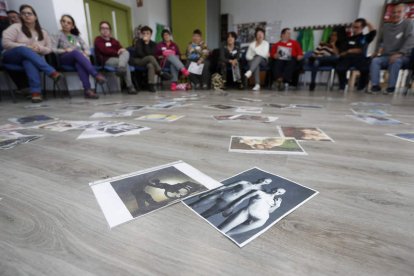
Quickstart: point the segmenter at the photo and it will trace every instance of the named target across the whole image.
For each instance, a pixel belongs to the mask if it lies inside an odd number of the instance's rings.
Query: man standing
[[[384,24],[380,47],[377,56],[373,59],[370,67],[371,81],[372,84],[371,93],[381,92],[381,87],[379,86],[380,78],[380,69],[388,69],[389,75],[388,82],[388,86],[384,94],[392,93],[394,92],[399,72],[402,66],[406,65],[410,59],[411,51],[414,46],[413,24],[411,20],[405,18],[407,7],[405,4],[398,4],[394,6],[391,18],[391,22]]]
[[[340,58],[337,65],[336,69],[339,80],[339,89],[344,91],[347,80],[346,75],[348,70],[352,67],[356,68],[360,72],[360,76],[358,85],[357,90],[363,90],[366,86],[368,82],[369,72],[369,60],[366,56],[366,51],[368,46],[370,42],[372,42],[376,35],[376,31],[372,24],[368,22],[362,18],[358,18],[353,22],[352,27],[353,35],[346,40],[345,49],[344,51],[340,53]],[[366,26],[369,32],[368,34],[362,34]]]

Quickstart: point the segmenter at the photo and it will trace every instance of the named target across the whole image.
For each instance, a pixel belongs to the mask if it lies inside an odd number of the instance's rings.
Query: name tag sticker
[[[355,41],[349,41],[350,46],[351,45],[355,45],[356,44]]]
[[[164,51],[168,48],[165,47],[162,47],[161,50]]]
[[[233,55],[237,54],[237,50],[233,50],[232,53]]]
[[[402,32],[396,35],[396,39],[400,39],[403,35],[405,33]]]
[[[287,46],[291,46],[293,44],[291,43],[287,43]]]
[[[112,45],[110,42],[106,42],[105,45],[107,47],[111,47]]]

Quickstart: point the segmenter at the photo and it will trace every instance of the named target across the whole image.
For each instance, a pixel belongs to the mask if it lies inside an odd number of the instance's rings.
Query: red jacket
[[[123,48],[119,41],[113,38],[110,38],[110,40],[106,40],[100,36],[99,36],[95,38],[94,46],[95,48],[95,53],[97,60],[98,64],[103,65],[104,65],[107,60],[111,57],[118,57],[118,53],[119,49]]]
[[[295,40],[290,40],[286,42],[284,42],[280,41],[274,44],[271,49],[270,52],[270,57],[273,58],[277,51],[279,54],[279,58],[281,59],[285,59],[296,58],[299,56],[303,56],[303,52],[301,47],[299,43]]]

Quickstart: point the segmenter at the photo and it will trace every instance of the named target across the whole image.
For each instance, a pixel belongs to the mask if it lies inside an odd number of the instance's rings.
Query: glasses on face
[[[110,28],[108,27],[102,27],[99,29],[104,30],[110,30]]]
[[[23,16],[25,16],[29,17],[35,15],[31,12],[21,12],[22,17]]]

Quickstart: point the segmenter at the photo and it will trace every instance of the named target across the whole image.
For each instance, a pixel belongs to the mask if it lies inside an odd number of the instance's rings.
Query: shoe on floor
[[[252,76],[252,72],[253,71],[249,70],[245,73],[245,76],[247,79],[251,77]]]
[[[310,83],[309,87],[309,91],[314,91],[316,86],[316,84],[314,83]]]
[[[42,98],[41,93],[32,93],[31,98],[32,103],[38,103],[42,102]]]
[[[132,85],[131,87],[127,87],[127,94],[131,94],[136,95],[138,93]]]
[[[91,89],[87,89],[86,91],[85,89],[84,96],[87,99],[99,99],[99,97],[95,92],[95,91]]]
[[[389,87],[385,90],[387,91],[384,91],[384,94],[391,94],[395,92],[395,87]]]
[[[202,87],[203,90],[208,90],[209,89],[207,84],[203,84]]]
[[[260,91],[261,88],[259,84],[256,84],[253,88],[252,90],[255,91]]]
[[[172,91],[176,91],[177,89],[177,83],[176,82],[172,82],[170,86],[170,90]]]
[[[370,92],[375,93],[380,92],[381,91],[381,87],[377,85],[373,85],[370,90]]]
[[[155,85],[153,84],[149,84],[148,89],[149,92],[155,93],[156,92]]]

